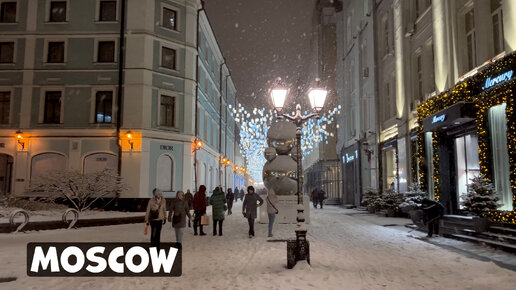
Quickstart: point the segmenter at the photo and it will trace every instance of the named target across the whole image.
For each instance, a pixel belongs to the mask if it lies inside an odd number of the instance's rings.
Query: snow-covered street
[[[45,278],[27,277],[26,272],[26,244],[33,241],[48,242],[66,241],[97,242],[145,242],[149,237],[143,235],[143,224],[136,224],[67,230],[60,230],[0,235],[0,256],[2,263],[0,278],[16,276],[15,282],[0,283],[0,289],[191,289],[513,289],[516,284],[516,273],[492,263],[471,258],[418,239],[425,234],[420,232],[408,233],[409,229],[403,226],[408,219],[383,218],[329,205],[323,209],[311,210],[311,222],[308,235],[311,249],[311,266],[301,263],[292,270],[286,269],[286,244],[282,242],[268,242],[266,224],[256,224],[256,238],[249,239],[247,235],[247,223],[240,213],[242,203],[238,202],[233,209],[234,214],[226,217],[224,224],[224,236],[212,236],[211,224],[206,230],[208,236],[194,236],[192,228],[186,228],[183,246],[183,276],[172,278]],[[294,236],[294,225],[275,225],[275,239],[289,238]],[[176,241],[168,222],[162,233],[162,241]],[[516,259],[510,254],[503,254],[509,259]]]

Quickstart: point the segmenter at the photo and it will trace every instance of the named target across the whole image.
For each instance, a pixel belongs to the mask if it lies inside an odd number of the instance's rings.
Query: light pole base
[[[287,268],[290,269],[294,268],[294,267],[298,261],[306,260],[310,265],[310,260],[309,241],[305,240],[287,240]]]

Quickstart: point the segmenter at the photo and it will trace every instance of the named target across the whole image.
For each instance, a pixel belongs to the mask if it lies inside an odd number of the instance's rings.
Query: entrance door
[[[0,196],[5,195],[9,195],[11,192],[11,183],[13,159],[10,155],[4,154],[0,154]]]
[[[455,138],[455,149],[457,181],[456,193],[460,204],[462,201],[461,195],[467,193],[467,187],[471,182],[472,178],[479,175],[480,171],[478,149],[478,138],[476,134],[470,134],[461,137]],[[463,208],[461,205],[459,208]]]

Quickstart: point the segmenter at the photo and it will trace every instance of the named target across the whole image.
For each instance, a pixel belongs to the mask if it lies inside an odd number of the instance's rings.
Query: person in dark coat
[[[223,236],[222,231],[225,210],[227,209],[226,203],[226,199],[223,192],[221,191],[219,187],[216,187],[210,199],[210,205],[212,205],[213,228],[213,235],[215,236],[217,233],[217,222],[219,226],[219,236]]]
[[[239,194],[240,199],[243,201],[244,199],[245,194],[244,193],[243,189],[240,189]]]
[[[233,194],[234,194],[234,202],[237,202],[238,200],[239,195],[239,191],[238,187],[235,187]]]
[[[321,210],[323,207],[323,202],[326,198],[326,192],[322,189],[320,189],[319,192],[318,200],[320,205]]]
[[[193,200],[194,218],[194,235],[197,235],[197,228],[199,225],[200,231],[199,235],[200,234],[201,236],[206,235],[203,230],[203,225],[201,225],[201,216],[205,215],[206,213],[206,205],[207,207],[206,198],[206,188],[203,184],[199,187],[199,191],[195,193]]]
[[[161,189],[155,188],[152,193],[153,193],[153,198],[149,200],[146,211],[144,231],[144,235],[147,235],[148,228],[149,224],[151,228],[151,238],[150,236],[151,243],[151,247],[160,247],[160,236],[162,225],[166,223],[166,201],[164,200]]]
[[[168,220],[172,225],[175,231],[176,239],[177,243],[182,243],[183,233],[186,226],[186,216],[190,221],[191,217],[189,210],[189,207],[185,198],[183,191],[178,191],[177,196],[172,202],[169,209]]]
[[[184,198],[189,208],[188,209],[189,213],[193,208],[193,196],[189,189],[188,188]],[[188,227],[191,227],[191,222],[189,218],[188,221]]]
[[[257,207],[262,205],[264,201],[258,194],[254,192],[254,186],[248,186],[247,191],[248,192],[245,196],[243,201],[242,214],[248,219],[249,227],[249,238],[253,238],[255,234],[254,229],[254,222],[257,216]]]
[[[439,234],[439,221],[442,217],[444,213],[444,208],[439,202],[425,198],[422,200],[423,220],[424,224],[428,226],[428,233],[427,237],[431,237],[434,233],[437,237]]]
[[[232,213],[232,211],[231,211],[234,199],[234,194],[233,196],[232,189],[230,188],[228,188],[228,191],[226,195],[226,199],[228,210],[228,215],[231,215]]]

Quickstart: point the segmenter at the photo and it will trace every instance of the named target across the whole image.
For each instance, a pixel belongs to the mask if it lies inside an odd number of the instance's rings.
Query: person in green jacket
[[[223,236],[222,231],[224,218],[224,214],[227,209],[226,203],[226,199],[223,192],[221,191],[219,187],[216,187],[210,199],[210,205],[212,205],[213,227],[213,235],[215,236],[217,233],[217,222],[219,225],[219,236]]]

